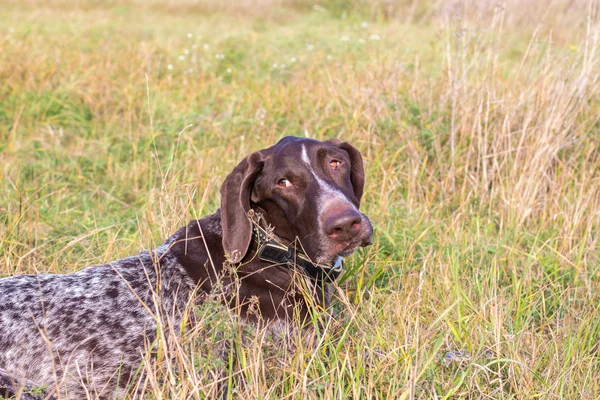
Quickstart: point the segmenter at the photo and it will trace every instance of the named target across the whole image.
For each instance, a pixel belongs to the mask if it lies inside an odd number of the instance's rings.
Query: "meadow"
[[[346,272],[334,287],[338,322],[326,327],[311,347],[299,341],[293,350],[272,344],[267,333],[234,324],[235,318],[211,301],[194,311],[203,322],[175,340],[172,326],[161,330],[154,357],[147,357],[141,367],[147,375],[139,384],[148,399],[212,399],[223,384],[230,386],[227,397],[250,399],[485,399],[600,399],[600,9],[595,0],[423,0],[236,0],[5,0],[0,3],[0,277],[20,273],[69,272],[154,248],[188,221],[213,212],[219,205],[219,185],[242,157],[287,135],[342,139],[362,150],[368,179],[361,208],[374,222],[374,244],[348,259]],[[211,355],[211,349],[225,338],[234,343],[227,361]]]

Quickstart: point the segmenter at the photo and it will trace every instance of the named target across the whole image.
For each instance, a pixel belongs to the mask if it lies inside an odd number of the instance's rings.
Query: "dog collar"
[[[332,264],[316,264],[311,261],[306,254],[292,247],[286,246],[272,239],[268,238],[267,232],[257,225],[253,223],[253,238],[258,247],[257,254],[260,260],[276,264],[284,264],[291,267],[298,266],[302,267],[308,275],[318,280],[322,280],[328,283],[334,282],[339,276],[343,269],[343,259],[339,255]]]

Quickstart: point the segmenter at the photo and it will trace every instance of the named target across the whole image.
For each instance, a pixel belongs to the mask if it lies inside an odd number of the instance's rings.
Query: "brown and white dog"
[[[372,229],[369,219],[359,211],[364,185],[363,161],[359,151],[349,144],[334,139],[324,142],[304,138],[286,137],[273,146],[253,153],[243,159],[227,177],[221,188],[221,207],[213,214],[181,228],[158,248],[103,265],[93,266],[71,274],[23,275],[0,279],[0,396],[8,397],[25,388],[21,399],[42,398],[26,392],[34,386],[42,385],[48,388],[46,396],[81,398],[86,397],[113,398],[123,395],[142,359],[143,353],[156,336],[157,315],[179,325],[191,297],[212,292],[216,283],[226,290],[225,303],[248,320],[274,321],[305,317],[312,303],[327,307],[329,302],[328,283],[336,278],[341,268],[341,257],[349,255],[357,248],[371,243]],[[312,299],[307,300],[305,291],[296,290],[294,277],[299,271],[313,283]]]

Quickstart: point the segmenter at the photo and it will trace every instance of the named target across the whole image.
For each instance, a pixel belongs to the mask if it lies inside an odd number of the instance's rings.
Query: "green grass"
[[[39,272],[67,272],[126,256],[157,245],[187,221],[217,208],[219,183],[244,155],[289,135],[345,139],[361,149],[368,177],[363,206],[375,226],[374,246],[352,257],[335,293],[340,320],[318,339],[318,350],[297,339],[293,351],[262,330],[225,323],[233,318],[213,303],[195,311],[202,322],[174,344],[167,328],[159,336],[159,354],[142,365],[151,377],[143,383],[148,398],[204,398],[216,395],[218,377],[225,377],[234,398],[547,398],[592,399],[600,397],[600,181],[599,10],[594,2],[507,1],[503,7],[472,3],[340,1],[318,5],[302,0],[217,1],[205,0],[96,1],[38,0],[30,2],[7,1],[0,6],[0,275]],[[211,354],[225,340],[234,340],[226,361]],[[444,361],[445,354],[468,351],[469,357]]]

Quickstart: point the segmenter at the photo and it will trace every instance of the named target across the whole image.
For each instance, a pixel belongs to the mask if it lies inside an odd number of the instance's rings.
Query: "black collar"
[[[343,259],[338,256],[333,264],[315,264],[302,252],[292,247],[285,246],[277,241],[269,238],[267,232],[256,224],[253,224],[253,239],[257,245],[257,255],[260,260],[277,264],[286,265],[290,267],[298,266],[302,267],[307,274],[318,281],[322,280],[327,283],[334,282],[339,276],[343,269]]]

